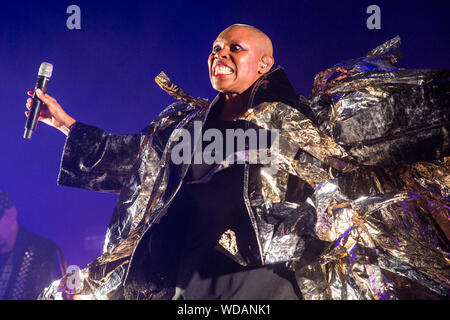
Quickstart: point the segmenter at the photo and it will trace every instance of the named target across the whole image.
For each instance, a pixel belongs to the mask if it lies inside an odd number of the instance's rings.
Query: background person
[[[63,258],[61,251],[54,242],[27,230],[17,221],[17,210],[6,191],[0,190],[0,300],[32,300],[37,299],[39,295],[45,287],[49,286],[52,281],[61,277],[65,274],[66,264]]]

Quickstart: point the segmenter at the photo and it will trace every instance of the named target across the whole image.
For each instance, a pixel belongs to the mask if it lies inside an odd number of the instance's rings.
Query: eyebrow
[[[241,41],[233,40],[231,41],[231,45],[237,44],[238,45],[242,47],[242,48],[247,50],[248,49],[247,45],[242,43]],[[221,45],[224,41],[222,40],[218,40],[220,41],[214,41],[212,46],[214,47],[215,46],[219,44],[220,43]]]

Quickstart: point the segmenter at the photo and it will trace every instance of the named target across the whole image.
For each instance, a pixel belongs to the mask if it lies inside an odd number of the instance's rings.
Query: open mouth
[[[217,63],[213,68],[213,73],[212,71],[213,76],[224,76],[232,74],[234,72],[231,68],[226,65],[221,63]]]

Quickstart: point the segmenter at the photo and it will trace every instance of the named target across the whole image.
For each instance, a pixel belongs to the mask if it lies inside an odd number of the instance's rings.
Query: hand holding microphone
[[[25,128],[24,138],[29,139],[31,138],[33,132],[36,130],[37,122],[41,121],[49,125],[58,129],[67,135],[71,126],[75,123],[75,120],[67,114],[53,97],[45,93],[52,70],[52,65],[44,62],[39,69],[38,78],[35,89],[35,91],[28,91],[28,95],[32,97],[27,99],[26,105],[29,111],[24,113],[27,115],[27,120]]]

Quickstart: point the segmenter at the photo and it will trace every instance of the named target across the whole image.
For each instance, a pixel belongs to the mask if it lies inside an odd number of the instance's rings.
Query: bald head
[[[244,31],[248,31],[246,32],[253,37],[259,45],[260,52],[262,56],[269,56],[273,57],[273,47],[271,39],[263,32],[259,29],[253,26],[248,25],[244,24],[234,24],[223,30],[221,34],[228,32],[234,29],[240,29]]]
[[[239,24],[235,24],[222,31],[214,42],[211,54],[209,55],[208,62],[211,83],[214,89],[221,92],[228,93],[241,93],[248,89],[255,81],[270,70],[274,63],[272,42],[268,36],[258,29],[251,26]]]

